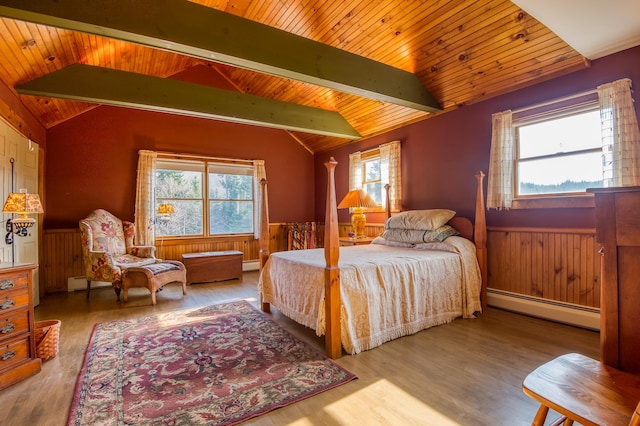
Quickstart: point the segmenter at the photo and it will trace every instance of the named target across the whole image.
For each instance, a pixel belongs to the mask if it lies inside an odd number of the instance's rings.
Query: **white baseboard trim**
[[[600,327],[600,309],[554,301],[547,299],[513,293],[489,288],[487,300],[488,305],[507,310],[576,326],[593,330],[599,331]]]
[[[81,290],[86,290],[87,286],[87,282],[84,276],[77,276],[73,277],[68,277],[68,292],[71,292]],[[93,281],[91,283],[91,288],[108,287],[112,286],[111,282]]]
[[[254,271],[259,270],[260,263],[257,259],[253,261],[247,261],[243,262],[243,272],[246,271]]]

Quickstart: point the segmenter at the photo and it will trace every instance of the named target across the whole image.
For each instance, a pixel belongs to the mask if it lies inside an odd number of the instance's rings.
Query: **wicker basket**
[[[59,340],[60,320],[47,320],[45,321],[40,321],[35,323],[35,330],[36,352],[37,357],[45,361],[56,356],[58,352]]]

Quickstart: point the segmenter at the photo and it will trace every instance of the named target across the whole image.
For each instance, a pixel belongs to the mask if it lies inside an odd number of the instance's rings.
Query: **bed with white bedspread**
[[[339,246],[334,174],[336,163],[332,157],[325,165],[328,173],[326,211],[324,227],[324,248],[270,253],[267,214],[266,180],[262,180],[262,215],[260,245],[261,272],[258,285],[263,312],[270,312],[271,305],[295,321],[315,330],[318,335],[324,335],[327,355],[333,358],[340,357],[343,349],[352,354],[373,348],[393,339],[412,334],[433,326],[447,323],[459,317],[471,318],[486,306],[486,224],[484,215],[483,172],[477,174],[476,216],[473,222],[446,209],[437,209],[401,212],[392,216],[387,208],[385,231],[369,245]]]
[[[451,247],[449,251],[415,248],[397,247],[375,243],[341,248],[339,262],[341,285],[341,341],[345,352],[353,354],[373,348],[393,339],[412,334],[427,328],[449,322],[458,317],[472,318],[475,313],[481,311],[480,300],[481,277],[473,242],[458,236],[453,236],[446,239],[441,248]],[[297,322],[315,330],[318,335],[325,335],[324,285],[325,260],[322,248],[310,250],[273,253],[265,265],[259,281],[259,289],[263,301],[270,303],[285,315]]]

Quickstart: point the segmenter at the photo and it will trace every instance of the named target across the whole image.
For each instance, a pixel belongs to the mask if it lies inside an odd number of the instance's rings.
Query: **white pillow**
[[[434,230],[399,229],[387,229],[379,236],[387,240],[403,243],[416,244],[434,242],[444,242],[448,237],[459,234],[455,229],[448,225],[444,225]]]
[[[380,236],[378,236],[370,243],[373,244],[377,244],[389,246],[393,247],[408,248],[412,248],[416,245],[412,243],[407,243],[396,241],[388,240]]]
[[[385,229],[401,229],[424,230],[434,230],[439,228],[446,224],[449,220],[455,216],[456,212],[448,209],[431,209],[427,210],[412,210],[398,213],[386,220]]]
[[[456,253],[459,251],[454,246],[450,244],[446,242],[435,242],[423,243],[415,244],[414,248],[418,250],[433,250],[451,252]]]

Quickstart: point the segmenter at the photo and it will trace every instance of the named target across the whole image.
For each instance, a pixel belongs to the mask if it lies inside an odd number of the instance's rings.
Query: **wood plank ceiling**
[[[339,2],[324,0],[194,0],[193,2],[255,21],[414,73],[446,111],[587,67],[589,62],[543,25],[508,0],[460,0],[438,1],[395,0],[377,1],[345,0]],[[0,81],[11,88],[76,63],[86,64],[161,77],[169,77],[189,67],[205,64],[216,70],[240,92],[337,112],[365,138],[429,117],[427,112],[374,100],[280,77],[268,75],[112,39],[0,17]],[[97,106],[83,102],[33,96],[17,95],[24,104],[47,129]],[[350,143],[350,139],[292,131],[291,135],[312,153],[331,149]]]

